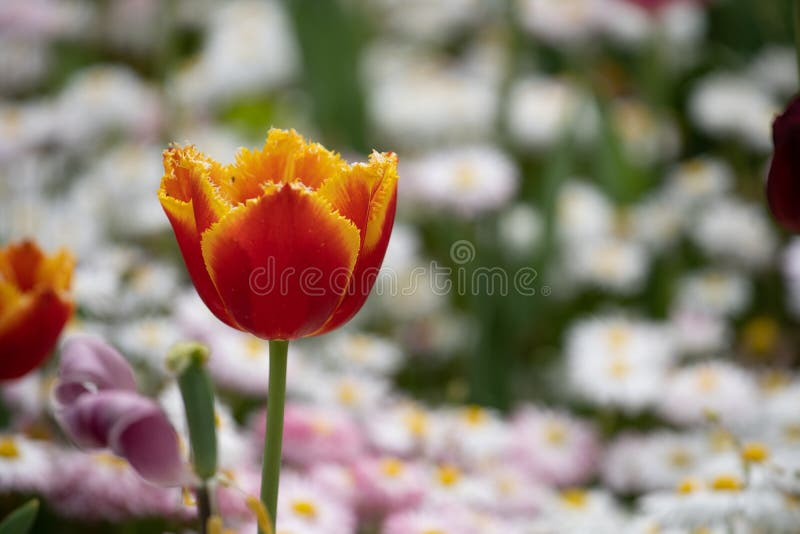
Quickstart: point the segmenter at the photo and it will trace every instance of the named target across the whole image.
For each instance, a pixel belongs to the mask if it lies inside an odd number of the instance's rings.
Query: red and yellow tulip
[[[20,378],[40,365],[53,349],[62,330],[74,311],[74,305],[68,293],[75,260],[64,250],[48,257],[31,240],[9,245],[0,250],[0,380]]]
[[[158,196],[170,221],[193,283],[204,302],[218,318],[231,326],[265,339],[287,340],[322,334],[344,324],[361,308],[371,290],[386,251],[395,215],[397,184],[397,157],[392,153],[373,153],[367,162],[350,165],[338,155],[292,131],[271,129],[262,150],[241,149],[232,165],[222,165],[190,146],[170,148],[164,152],[164,175]]]

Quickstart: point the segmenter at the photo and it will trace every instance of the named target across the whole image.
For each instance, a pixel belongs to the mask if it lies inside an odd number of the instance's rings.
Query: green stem
[[[211,507],[211,500],[208,483],[204,480],[197,489],[197,497],[196,495],[198,513],[200,524],[200,534],[207,534],[208,522],[212,512]]]
[[[794,27],[795,45],[797,58],[798,70],[798,75],[800,78],[800,0],[795,0],[794,5]]]
[[[286,388],[286,381],[288,353],[288,341],[278,340],[269,341],[270,354],[269,391],[268,390],[266,430],[261,487],[261,499],[267,510],[274,530],[276,524],[279,481],[281,465],[281,456]]]

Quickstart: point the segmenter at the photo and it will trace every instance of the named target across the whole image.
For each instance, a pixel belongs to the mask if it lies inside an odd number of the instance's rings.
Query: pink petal
[[[92,384],[96,390],[123,390],[135,392],[137,388],[133,372],[127,361],[114,348],[97,338],[84,335],[70,337],[63,347],[59,367],[59,382],[54,391],[54,399],[61,404],[69,404],[75,401],[78,397],[91,390],[86,384]]]

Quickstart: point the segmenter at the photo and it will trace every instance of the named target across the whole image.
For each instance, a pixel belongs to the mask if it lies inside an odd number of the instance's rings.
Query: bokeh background
[[[800,466],[800,384],[795,376],[800,310],[800,242],[782,234],[769,218],[762,189],[771,150],[771,122],[798,87],[790,2],[735,0],[285,0],[5,0],[0,3],[0,243],[32,236],[50,250],[67,247],[79,260],[73,287],[80,312],[68,329],[103,335],[137,366],[140,382],[182,425],[175,387],[162,362],[170,345],[184,338],[202,339],[212,347],[211,373],[220,390],[222,457],[236,487],[252,494],[267,374],[266,345],[214,322],[196,298],[156,194],[162,173],[161,152],[170,142],[191,143],[222,162],[232,162],[238,146],[260,147],[270,127],[293,128],[356,161],[374,150],[393,150],[401,157],[399,214],[379,289],[346,330],[292,347],[282,532],[429,534],[576,532],[657,532],[645,529],[674,525],[677,532],[800,532],[794,468]],[[0,447],[0,507],[7,511],[29,494],[45,497],[37,532],[184,532],[194,526],[179,491],[148,487],[118,458],[74,451],[53,424],[48,401],[53,365],[16,383],[3,384],[4,433],[18,444],[15,455]],[[220,497],[227,524],[250,532],[252,519],[231,493]],[[699,505],[672,491],[690,476],[701,481]],[[446,291],[434,274],[444,269],[453,285]],[[293,505],[304,499],[316,507],[312,515]],[[724,476],[737,488],[720,493]]]

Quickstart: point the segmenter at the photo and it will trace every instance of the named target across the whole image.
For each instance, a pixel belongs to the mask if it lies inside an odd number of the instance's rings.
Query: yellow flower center
[[[251,358],[259,358],[263,356],[264,352],[264,346],[263,342],[259,339],[251,336],[248,336],[244,342],[244,347],[245,355]]]
[[[784,426],[783,431],[785,437],[788,441],[792,442],[796,442],[800,441],[800,424],[791,424]]]
[[[742,447],[741,454],[743,461],[750,463],[760,463],[766,460],[769,456],[769,450],[767,446],[762,443],[755,442],[746,444]]]
[[[448,487],[452,486],[458,483],[461,477],[461,473],[456,467],[448,465],[443,465],[438,468],[437,473],[437,478],[441,485]]]
[[[743,487],[742,481],[736,475],[729,475],[720,475],[713,480],[711,486],[714,491],[740,491]]]
[[[716,389],[719,382],[719,378],[717,373],[714,369],[704,368],[699,370],[696,377],[698,389],[703,392],[710,392]]]
[[[568,489],[563,491],[560,496],[562,502],[571,508],[585,508],[588,502],[588,495],[583,489],[572,488],[574,489]]]
[[[161,333],[159,330],[157,325],[153,323],[147,323],[142,325],[140,335],[141,333],[141,338],[146,346],[153,348],[157,347],[160,343],[161,339]]]
[[[386,458],[381,463],[381,470],[386,476],[394,478],[400,476],[404,470],[404,466],[403,462],[395,458]]]
[[[629,330],[623,326],[612,326],[607,333],[607,342],[610,348],[615,351],[622,350],[629,343],[631,335]]]
[[[14,459],[19,457],[20,453],[17,444],[13,438],[2,438],[0,441],[0,457],[8,459]]]
[[[368,360],[371,343],[370,339],[366,336],[362,335],[355,335],[351,340],[351,345],[349,355],[351,359],[357,362],[364,362]]]
[[[555,446],[563,445],[566,441],[567,435],[567,431],[564,425],[557,421],[551,421],[546,424],[544,431],[544,437],[546,442]]]
[[[357,402],[359,397],[358,390],[353,384],[349,383],[344,383],[339,386],[338,391],[338,399],[341,403],[349,406],[353,405]]]
[[[421,532],[421,534],[446,534],[446,532],[442,530],[438,529],[426,529]]]
[[[676,491],[681,494],[689,494],[694,492],[698,490],[700,486],[699,482],[696,479],[688,478],[681,481],[676,487]]]
[[[757,354],[763,355],[771,352],[777,344],[779,332],[779,328],[777,323],[774,319],[767,317],[759,317],[751,320],[744,326],[743,333],[743,341],[746,347],[751,351]]]
[[[331,424],[325,419],[321,417],[313,419],[310,424],[312,429],[318,434],[323,436],[327,436],[331,434],[333,429]]]
[[[316,518],[318,512],[315,504],[307,500],[295,500],[292,504],[292,510],[298,515],[307,519],[312,519]]]
[[[473,189],[477,182],[475,170],[470,164],[463,164],[457,169],[456,174],[455,185],[457,189],[463,192]]]
[[[628,377],[631,371],[631,366],[627,359],[619,356],[615,356],[610,361],[607,369],[610,376],[616,379],[622,379]]]
[[[693,462],[693,456],[689,452],[684,449],[678,448],[670,451],[669,458],[669,463],[673,466],[679,468],[686,468],[690,466]]]
[[[478,426],[484,423],[487,419],[487,415],[485,410],[478,406],[469,406],[463,411],[463,416],[467,423],[472,426]]]
[[[118,469],[122,469],[128,466],[127,460],[106,452],[101,452],[94,455],[94,459],[98,463],[102,465],[106,465]]]
[[[769,370],[760,377],[759,383],[762,389],[767,392],[774,392],[780,390],[788,385],[791,381],[791,377],[785,372],[778,370]]]
[[[428,423],[426,414],[421,410],[417,409],[413,409],[408,413],[407,413],[404,419],[405,424],[411,434],[417,437],[424,436],[427,432]]]

